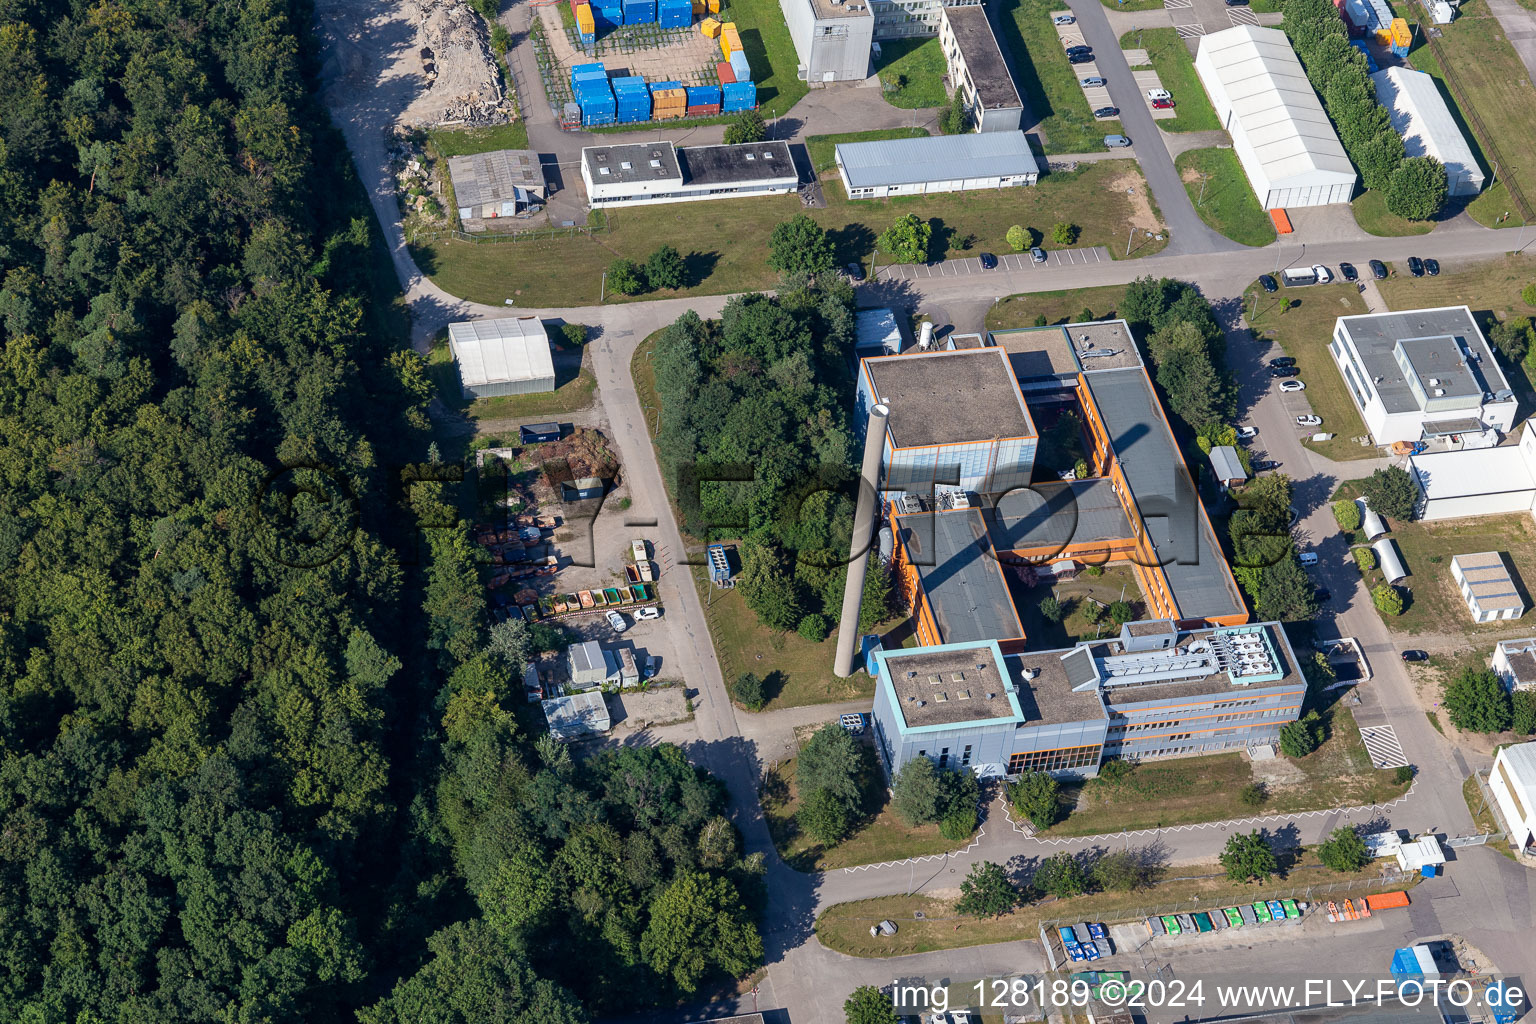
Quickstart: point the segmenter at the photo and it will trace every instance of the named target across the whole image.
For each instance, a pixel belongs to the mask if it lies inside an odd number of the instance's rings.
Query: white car
[[[1236,434],[1239,439],[1251,439],[1257,436],[1258,432],[1257,428],[1252,426],[1244,426],[1237,429]]]
[[[1322,418],[1316,415],[1302,415],[1296,417],[1296,423],[1300,426],[1313,427],[1322,424]]]
[[[655,607],[640,607],[634,613],[636,620],[654,620],[661,618],[661,612],[659,608]]]
[[[1332,274],[1326,266],[1322,265],[1313,265],[1311,269],[1319,284],[1324,284],[1329,283],[1332,279]]]
[[[619,612],[610,610],[606,614],[606,620],[615,632],[623,632],[627,627],[627,622]]]
[[[1171,100],[1171,94],[1168,90],[1160,88],[1155,89],[1146,90],[1146,98],[1151,101],[1162,100]]]
[[[1279,389],[1284,392],[1295,392],[1305,390],[1305,383],[1299,380],[1292,379],[1282,381],[1279,386]]]
[[[1302,566],[1312,566],[1317,564],[1319,559],[1315,552],[1303,551],[1297,555]]]

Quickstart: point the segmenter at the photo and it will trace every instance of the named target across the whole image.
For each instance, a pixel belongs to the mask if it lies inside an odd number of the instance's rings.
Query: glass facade
[[[1014,753],[1010,758],[1008,766],[1009,774],[1039,771],[1050,772],[1087,767],[1095,767],[1099,764],[1101,748],[1098,744],[1091,745]]]

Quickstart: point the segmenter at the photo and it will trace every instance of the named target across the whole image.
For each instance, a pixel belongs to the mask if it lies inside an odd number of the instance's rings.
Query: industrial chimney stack
[[[878,403],[871,410],[867,421],[859,493],[857,502],[834,666],[835,675],[848,678],[854,672],[854,652],[859,639],[859,620],[867,564],[874,539],[875,520],[879,504],[879,476],[884,448],[889,407]]]

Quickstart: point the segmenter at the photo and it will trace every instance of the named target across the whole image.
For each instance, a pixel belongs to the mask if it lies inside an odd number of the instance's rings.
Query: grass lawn
[[[1158,10],[1164,9],[1163,0],[1101,0],[1104,7],[1114,10],[1127,11],[1132,12]]]
[[[896,108],[915,109],[943,106],[948,100],[943,80],[946,73],[946,66],[939,38],[905,39],[885,40],[881,42],[881,56],[875,66],[881,80],[885,100]]]
[[[1536,91],[1524,66],[1498,23],[1480,0],[1462,6],[1454,23],[1438,27],[1441,35],[1437,42],[1439,58],[1423,43],[1410,54],[1410,63],[1444,83],[1444,64],[1450,64],[1467,104],[1491,137],[1475,137],[1485,169],[1491,171],[1494,161],[1499,163],[1499,175],[1512,178],[1530,203],[1536,203],[1536,148],[1528,143],[1536,134]],[[1456,111],[1455,94],[1446,89]],[[1504,210],[1490,211],[1484,206],[1485,213],[1500,214]],[[1471,140],[1473,132],[1463,132]]]
[[[1373,768],[1352,714],[1337,704],[1322,711],[1328,738],[1312,753],[1300,759],[1282,757],[1257,765],[1238,752],[1143,763],[1118,784],[1095,779],[1077,787],[1071,815],[1045,833],[1052,836],[1077,836],[1241,818],[1259,814],[1287,814],[1316,809],[1382,803],[1399,797],[1408,787],[1394,781],[1394,772]],[[1249,807],[1238,797],[1242,789],[1255,780],[1263,780],[1269,796],[1259,808]],[[1069,799],[1072,789],[1063,787]]]
[[[915,127],[879,129],[861,132],[810,136],[805,141],[812,167],[818,175],[835,168],[836,164],[835,149],[838,144],[844,143],[925,137],[930,134],[924,129]]]
[[[455,156],[476,154],[503,149],[529,149],[529,144],[526,124],[520,119],[513,123],[484,128],[450,129],[436,129],[428,132],[428,144],[442,160]]]
[[[759,111],[766,120],[786,113],[808,93],[808,85],[797,77],[798,57],[777,0],[730,0],[721,17],[736,23],[756,83]]]
[[[1117,307],[1124,295],[1125,287],[1117,285],[1079,289],[1017,294],[999,299],[990,309],[986,318],[986,329],[991,330],[1002,330],[1035,326],[1038,318],[1044,316],[1047,324],[1078,322],[1084,309],[1093,312],[1093,319],[1108,317]]]
[[[1244,245],[1263,247],[1276,239],[1274,224],[1260,205],[1232,148],[1213,147],[1187,151],[1177,156],[1176,165],[1187,192],[1199,215],[1206,224],[1223,235]]]
[[[1474,822],[1475,832],[1489,834],[1500,831],[1496,817],[1484,796],[1475,776],[1468,776],[1463,783],[1463,797]],[[1486,845],[1509,859],[1518,861],[1507,840],[1494,840]]]
[[[582,369],[573,376],[557,377],[557,389],[552,392],[469,400],[464,398],[450,348],[444,334],[433,341],[428,360],[428,373],[436,387],[439,398],[447,409],[469,418],[477,434],[490,422],[518,418],[553,415],[574,412],[592,404],[597,382],[590,370]],[[444,451],[455,450],[465,439],[463,433],[449,430],[437,438]]]
[[[1377,879],[1381,870],[1372,864],[1360,873],[1342,874],[1320,867],[1311,848],[1297,856],[1284,877],[1265,883],[1232,883],[1216,862],[1179,866],[1181,876],[1133,893],[1100,892],[1044,904],[1033,904],[997,918],[979,919],[956,914],[953,898],[901,894],[833,905],[822,912],[815,925],[816,936],[825,947],[851,956],[883,958],[1017,940],[1038,940],[1040,923],[1052,920],[1097,920],[1111,923],[1133,919],[1146,909],[1191,901],[1198,896],[1204,907],[1223,907],[1270,897],[1279,898],[1306,886],[1343,881]],[[871,938],[869,928],[885,918],[897,922],[900,928],[895,936]],[[1412,879],[1380,884],[1380,888],[1362,886],[1361,892],[1398,890],[1414,885]]]
[[[1131,567],[1127,564],[1106,566],[1103,574],[1097,577],[1080,574],[1076,579],[1049,585],[1044,582],[1028,590],[1021,587],[1010,572],[1009,585],[1031,649],[1056,649],[1070,647],[1079,641],[1117,633],[1118,629],[1106,614],[1101,623],[1094,620],[1090,614],[1097,604],[1108,605],[1124,597],[1136,613],[1132,619],[1145,618],[1143,598]],[[1040,613],[1039,605],[1048,596],[1054,596],[1066,613],[1060,622],[1051,622]]]
[[[1147,50],[1152,66],[1157,72],[1163,87],[1173,94],[1176,105],[1177,117],[1156,122],[1160,129],[1170,132],[1213,131],[1222,127],[1195,71],[1189,51],[1175,29],[1170,27],[1129,31],[1122,36],[1119,43],[1123,48],[1139,46]]]
[[[1295,358],[1306,386],[1305,396],[1313,411],[1324,420],[1320,429],[1335,435],[1333,439],[1323,442],[1306,441],[1307,446],[1333,460],[1376,458],[1382,453],[1375,447],[1356,444],[1351,439],[1368,433],[1327,348],[1337,316],[1366,314],[1366,305],[1353,285],[1340,283],[1281,289],[1275,296],[1262,291],[1256,283],[1248,287],[1244,299],[1249,318],[1253,331],[1277,341],[1287,354]]]
[[[939,853],[965,847],[971,840],[957,842],[944,839],[936,824],[913,828],[905,825],[889,808],[886,786],[872,746],[866,745],[863,784],[863,816],[853,833],[835,846],[826,848],[800,832],[794,816],[800,804],[794,775],[796,762],[793,758],[769,769],[759,791],[761,806],[777,851],[786,863],[800,871],[823,871]]]
[[[833,235],[840,264],[868,259],[877,236],[896,218],[913,212],[933,226],[932,259],[962,256],[968,239],[972,250],[1008,251],[1004,237],[1010,224],[1020,223],[1047,235],[1053,223],[1067,219],[1080,226],[1079,246],[1106,245],[1114,254],[1124,254],[1127,222],[1146,217],[1124,190],[1133,186],[1144,201],[1147,187],[1134,160],[1110,160],[1046,176],[1034,187],[849,202],[835,176],[825,181],[826,209],[806,210],[794,195],[628,208],[607,212],[608,230],[593,234],[484,245],[450,238],[411,247],[419,266],[441,287],[459,297],[499,306],[510,297],[520,306],[566,306],[597,303],[603,270],[619,255],[641,262],[662,243],[675,245],[688,262],[689,284],[679,292],[644,293],[637,300],[692,294],[716,294],[772,287],[777,277],[764,260],[774,225],[806,211]],[[1142,236],[1131,255],[1149,255],[1167,244]],[[610,293],[609,302],[630,301]]]
[[[1474,624],[1452,578],[1450,564],[1454,555],[1488,551],[1500,551],[1512,573],[1516,587],[1530,604],[1530,587],[1536,583],[1536,525],[1528,514],[1519,513],[1435,522],[1392,523],[1392,534],[1409,575],[1399,588],[1404,594],[1405,611],[1399,616],[1381,616],[1391,629],[1400,633],[1457,633],[1486,640],[1529,635],[1531,626],[1518,620]],[[1369,587],[1383,581],[1379,568],[1366,572]]]
[[[1122,132],[1119,120],[1095,121],[1080,85],[1075,67],[1068,62],[1051,20],[1051,13],[1066,8],[1059,0],[1007,0],[1000,11],[1000,20],[1017,77],[1015,81],[1043,139],[1044,150],[1047,154],[1096,152],[1103,149],[1103,136]]]
[[[1376,190],[1367,190],[1350,203],[1358,227],[1373,235],[1386,237],[1420,235],[1430,232],[1435,226],[1435,221],[1414,221],[1398,216],[1387,209],[1383,192]]]
[[[1467,212],[1473,219],[1484,227],[1499,228],[1517,228],[1525,225],[1525,221],[1516,207],[1504,181],[1500,180],[1487,188],[1466,206]]]

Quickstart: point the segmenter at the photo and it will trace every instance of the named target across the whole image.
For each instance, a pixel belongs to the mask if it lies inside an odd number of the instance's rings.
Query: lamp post
[[[606,289],[606,282],[607,272],[605,269],[602,273],[600,288],[600,305],[605,301]]]

